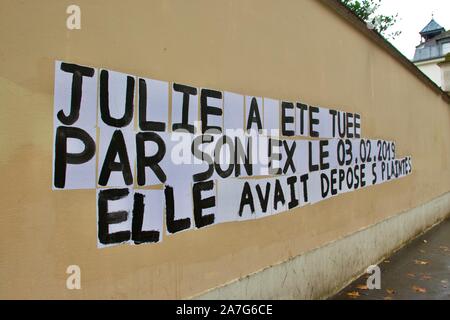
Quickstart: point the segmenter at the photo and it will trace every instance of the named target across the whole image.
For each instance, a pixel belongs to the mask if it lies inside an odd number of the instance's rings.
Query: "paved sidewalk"
[[[364,275],[354,282],[331,299],[336,300],[412,300],[422,299],[427,300],[450,300],[450,218],[443,222],[415,240],[387,259],[379,265],[381,269],[381,290],[368,290],[366,286],[366,280],[369,275]]]

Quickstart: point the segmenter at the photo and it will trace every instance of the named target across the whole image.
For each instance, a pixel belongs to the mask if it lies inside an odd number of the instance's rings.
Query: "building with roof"
[[[421,37],[421,43],[417,46],[413,60],[414,64],[433,81],[439,86],[443,87],[443,72],[440,64],[445,61],[445,56],[450,53],[450,30],[447,31],[432,18],[432,19],[423,29],[420,33]]]

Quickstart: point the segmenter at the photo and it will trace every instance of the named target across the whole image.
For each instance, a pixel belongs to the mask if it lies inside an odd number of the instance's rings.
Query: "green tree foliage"
[[[393,15],[389,15],[379,14],[378,11],[381,5],[381,0],[342,0],[340,1],[349,8],[358,16],[366,22],[369,28],[373,28],[374,29],[388,39],[394,39],[401,34],[401,31],[396,31],[390,32],[391,28],[397,23],[398,19],[398,14]]]

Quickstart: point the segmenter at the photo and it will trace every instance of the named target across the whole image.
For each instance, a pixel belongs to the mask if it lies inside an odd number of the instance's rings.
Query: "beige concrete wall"
[[[2,211],[0,217],[0,298],[180,298],[192,296],[293,257],[430,201],[450,191],[450,107],[439,95],[426,86],[393,58],[328,8],[314,0],[191,0],[76,1],[82,10],[82,30],[70,31],[65,28],[66,8],[72,1],[53,0],[27,1],[3,0],[0,4],[0,77],[1,133],[0,166]],[[95,194],[94,190],[63,192],[51,192],[53,83],[54,63],[56,59],[98,67],[104,67],[137,75],[254,95],[306,102],[361,113],[364,136],[397,141],[399,155],[413,155],[414,173],[409,177],[344,195],[328,201],[262,220],[227,224],[165,238],[161,244],[150,246],[121,246],[102,250],[96,249],[96,225]],[[82,271],[82,290],[67,291],[65,270],[69,264],[78,264]]]

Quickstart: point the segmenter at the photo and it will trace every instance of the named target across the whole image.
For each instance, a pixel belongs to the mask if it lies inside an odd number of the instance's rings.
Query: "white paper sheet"
[[[166,157],[170,157],[171,150],[167,148],[167,142],[170,141],[170,134],[162,132],[158,132],[157,135],[163,140],[166,147],[166,151],[163,159],[158,163],[164,173],[168,176],[168,172],[167,163]],[[149,186],[163,184],[158,177],[150,167],[146,166],[145,169],[145,186]],[[145,141],[145,156],[148,157],[154,156],[158,151],[158,145],[153,141]],[[136,176],[137,178],[137,171]],[[136,162],[137,164],[137,159]]]
[[[105,70],[108,71],[108,84],[109,110],[110,116],[114,119],[121,119],[125,116],[126,104],[127,82],[128,76],[134,77],[133,106],[133,117],[129,123],[129,124],[121,129],[134,129],[134,115],[137,110],[135,106],[136,87],[138,86],[136,77],[123,73],[110,70]],[[102,120],[101,112],[100,103],[99,101],[98,114],[98,126],[101,128],[110,126]],[[101,75],[101,73],[104,69],[99,71]]]
[[[204,168],[199,164],[195,164],[194,157],[191,151],[191,147],[193,140],[196,136],[186,133],[178,132],[174,132],[166,136],[166,154],[161,165],[164,168],[167,178],[166,184],[190,183],[193,182],[193,174],[198,171],[199,173]]]
[[[284,140],[281,148],[282,158],[281,164],[281,168],[283,171],[283,175],[291,175],[296,174],[297,168],[296,162],[296,158],[295,154],[299,151],[297,149],[299,145],[298,146],[298,141],[292,140],[286,140],[285,142]],[[290,153],[294,152],[292,156],[289,153],[289,156],[293,159],[288,159],[288,152]],[[285,143],[287,144],[287,148],[286,150]],[[284,172],[284,171],[286,167],[287,172]],[[287,165],[288,161],[289,160],[289,165]]]
[[[269,137],[262,135],[253,135],[253,143],[257,148],[253,153],[253,159],[254,165],[253,169],[254,173],[254,176],[266,176],[270,175],[269,170]]]
[[[256,215],[252,213],[249,205],[245,206],[241,216],[239,216],[239,212],[242,195],[244,188],[244,184],[247,182],[251,182],[241,179],[228,179],[224,180],[218,180],[217,197],[217,214],[216,219],[217,223],[222,223],[236,221],[242,221],[251,220],[255,219]],[[254,195],[252,190],[253,199],[255,199],[255,195]]]
[[[280,137],[280,102],[281,101],[267,98],[264,98],[264,128],[268,136],[276,137]]]
[[[320,144],[319,140],[308,141],[307,149],[308,151],[308,156],[307,161],[308,171],[309,173],[309,167],[310,165],[314,166],[318,165],[320,170]],[[311,164],[310,162],[309,158],[310,160],[311,158]]]
[[[222,110],[222,116],[218,115],[210,114],[207,117],[208,128],[209,127],[216,127],[221,128],[221,129],[223,133],[223,121],[224,123],[223,114],[224,109],[223,106],[223,92],[221,92],[222,94],[222,99],[221,99],[210,97],[206,98],[208,107],[212,107],[217,108]],[[213,133],[216,134],[220,133],[218,131],[214,129],[210,129],[209,133]],[[205,89],[208,90],[212,90],[210,89]],[[215,90],[218,91],[220,90]]]
[[[299,105],[308,106],[306,105],[301,103],[297,103],[295,107],[296,117],[296,136],[299,136],[308,137],[310,132],[309,123],[309,114],[308,107],[305,111],[305,107],[299,108]]]
[[[229,92],[224,92],[224,108],[223,125],[224,131],[227,135],[227,130],[233,131],[237,129],[244,129],[244,96],[237,94]]]
[[[54,141],[53,162],[53,175],[52,190],[88,189],[95,189],[96,185],[96,157],[95,155],[87,162],[80,164],[66,164],[65,181],[65,185],[63,189],[56,188],[54,183],[55,179],[55,155],[56,157],[55,141]],[[67,153],[77,154],[83,152],[84,148],[84,145],[79,139],[67,138]],[[90,136],[95,144],[96,140],[96,128],[85,128],[86,133]],[[55,130],[54,139],[56,139],[56,127]]]
[[[196,153],[196,157],[194,157],[194,165],[191,172],[193,176],[194,175],[206,172],[209,168],[210,163],[214,163],[214,159],[215,149],[217,142],[222,136],[220,135],[207,135],[212,137],[212,141],[205,138],[201,142],[201,144],[196,143],[195,147]],[[214,169],[211,176],[206,180],[214,180],[220,178],[217,174],[216,170]]]
[[[142,231],[159,231],[159,238],[158,242],[162,241],[163,226],[164,208],[164,190],[156,190],[138,190],[134,191],[144,195],[144,215],[142,227]]]
[[[129,189],[129,194],[123,198],[116,200],[108,200],[107,211],[109,213],[121,211],[125,211],[128,212],[127,220],[123,222],[115,224],[110,224],[108,230],[110,235],[111,234],[122,231],[130,231],[131,234],[132,217],[133,199],[134,198],[132,189]],[[131,239],[125,242],[119,243],[109,244],[105,244],[101,243],[97,236],[97,247],[101,248],[114,246],[126,243],[130,243]],[[98,223],[99,217],[98,204],[100,191],[107,190],[109,189],[99,188],[96,190],[97,194],[96,198],[97,202],[96,208],[97,212],[97,234],[98,236]]]
[[[329,109],[319,107],[319,112],[318,116],[319,120],[319,125],[317,126],[317,130],[319,133],[319,137],[328,139],[333,137],[332,132],[332,117],[329,112]]]
[[[337,156],[338,142],[340,140],[336,139],[332,139],[328,140],[328,146],[326,147],[326,151],[328,151],[329,155],[327,161],[329,163],[330,167],[330,169],[334,169],[339,167],[339,165]]]
[[[263,218],[269,216],[273,214],[273,203],[274,187],[274,183],[275,179],[258,179],[254,180],[248,180],[251,182],[251,186],[255,205],[255,213],[256,219]],[[262,206],[264,201],[267,201],[267,207],[264,213]],[[258,191],[258,190],[260,190],[260,195]]]
[[[297,175],[298,177],[298,183],[297,181],[298,186],[297,186],[299,202],[299,206],[302,207],[308,205],[310,202],[309,180],[309,175],[310,174],[306,173],[301,175]],[[302,182],[302,178],[303,176],[303,180]]]
[[[283,135],[283,132],[283,131],[287,131],[284,135],[288,136],[295,136],[296,132],[296,114],[297,112],[296,107],[296,103],[286,102],[285,101],[285,108],[284,108],[283,107],[283,102],[281,102],[280,109],[280,135]],[[283,125],[283,108],[284,112],[285,123]],[[292,108],[289,107],[292,104]],[[290,131],[290,134],[286,133]],[[287,109],[286,106],[288,106],[288,107]]]
[[[172,85],[172,106],[171,121],[172,125],[178,123],[182,123],[183,103],[183,93],[174,90]],[[190,95],[189,98],[188,123],[188,125],[194,125],[196,133],[200,129],[199,110],[199,92],[197,89],[197,95]],[[183,130],[175,130],[178,131],[185,131]]]
[[[177,220],[186,218],[190,218],[190,227],[179,232],[183,232],[189,230],[193,228],[195,223],[193,218],[192,185],[190,182],[178,182],[169,186],[173,188],[174,204],[174,219]],[[169,230],[166,230],[166,232],[169,236],[171,234]],[[166,205],[166,218],[167,216],[167,202]]]
[[[272,179],[272,185],[274,198],[273,199],[273,207],[272,214],[279,214],[288,211],[288,204],[290,197],[290,188],[287,183],[287,177],[283,176],[281,177]],[[281,201],[276,201],[275,198],[277,181],[279,181],[282,191],[284,198],[284,203]]]
[[[269,147],[269,140],[268,143],[269,160],[268,169],[268,174],[273,176],[275,175],[282,174],[283,166],[283,156],[284,148],[282,140],[274,138],[271,138],[270,145]]]
[[[205,190],[200,192],[200,199],[203,200],[213,197],[215,200],[215,204],[213,207],[207,208],[203,208],[202,211],[202,215],[203,217],[211,215],[215,216],[214,217],[214,222],[211,224],[199,228],[202,229],[213,226],[217,223],[216,218],[217,220],[217,209],[218,205],[217,188],[217,181],[213,181],[213,188],[210,190]],[[198,227],[193,220],[193,222],[195,227],[198,228]],[[193,211],[194,209],[195,203],[193,203]],[[195,182],[191,185],[194,186]]]
[[[139,119],[140,121],[143,120],[157,122],[161,122],[166,124],[166,131],[168,131],[168,122],[169,100],[169,83],[164,81],[155,80],[144,78],[141,79],[146,82],[147,92],[147,99],[146,103],[147,107],[147,119]],[[138,87],[139,89],[139,82]]]
[[[83,76],[82,81],[82,93],[78,120],[71,125],[87,130],[95,127],[97,119],[97,69],[93,68],[95,70],[93,77]],[[55,61],[55,74],[54,97],[54,121],[55,131],[57,126],[66,125],[59,121],[57,114],[62,110],[66,117],[70,114],[71,109],[73,73],[63,71],[61,68],[62,61]]]
[[[295,166],[297,171],[296,172],[297,175],[301,175],[305,174],[309,172],[308,160],[309,150],[308,145],[308,141],[306,140],[296,140],[297,147],[296,148],[294,156]]]
[[[321,184],[320,177],[321,171],[314,171],[316,172],[309,173],[309,180],[308,189],[310,202],[311,204],[315,204],[323,200],[321,194]]]
[[[262,129],[264,129],[264,120],[263,105],[263,101],[261,97],[246,96],[245,99],[245,118],[244,129],[247,129],[247,124],[248,122],[251,109],[251,103],[253,99],[254,98],[255,98],[257,103],[257,107],[261,121]],[[256,122],[252,122],[251,125],[250,130],[258,131],[258,127]]]
[[[110,146],[111,140],[115,131],[118,130],[122,133],[125,142],[126,150],[128,156],[129,164],[133,178],[133,183],[135,180],[135,168],[136,150],[135,133],[130,128],[123,130],[111,127],[102,127],[100,129],[100,133],[99,152],[98,157],[97,184],[99,181],[100,175],[103,167],[107,151]],[[121,171],[111,171],[108,181],[107,185],[101,187],[126,187],[127,185],[125,182],[123,174]],[[121,162],[118,153],[114,161],[117,162]]]
[[[255,176],[260,175],[260,167],[258,162],[259,158],[258,139],[263,136],[257,134],[253,131],[251,131],[250,134],[242,134],[236,135],[234,140],[236,146],[236,141],[241,146],[237,149],[239,153],[236,153],[237,159],[236,166],[240,166],[240,173],[239,177],[243,178],[251,176]],[[247,157],[249,162],[252,166],[252,170],[251,174],[246,170],[245,166]],[[240,154],[242,150],[244,154]]]

